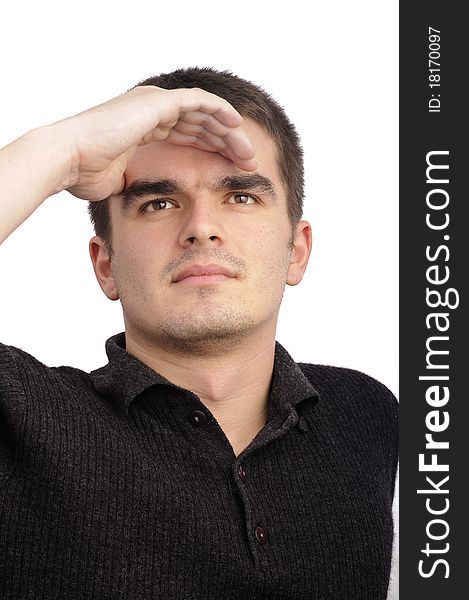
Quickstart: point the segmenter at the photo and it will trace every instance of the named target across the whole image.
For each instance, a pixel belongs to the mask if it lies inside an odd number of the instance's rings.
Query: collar
[[[126,414],[130,405],[139,395],[152,386],[160,386],[168,392],[171,388],[191,394],[193,393],[174,384],[134,356],[126,351],[125,333],[122,332],[109,338],[105,344],[106,353],[109,361],[107,365],[91,372],[90,377],[97,392],[111,400],[121,414]],[[304,374],[299,366],[280,343],[276,341],[275,345],[274,366],[270,392],[270,402],[269,411],[285,411],[307,399],[314,399],[315,404],[319,399],[319,394]]]

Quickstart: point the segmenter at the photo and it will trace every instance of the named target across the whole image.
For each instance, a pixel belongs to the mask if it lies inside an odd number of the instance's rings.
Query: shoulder
[[[45,364],[40,360],[19,347],[0,343],[0,395],[13,394],[23,397],[39,394],[41,390],[48,387],[52,384],[79,385],[89,385],[89,374],[79,369],[69,366],[52,367]]]
[[[349,450],[353,448],[355,453],[362,456],[365,462],[373,456],[374,460],[385,466],[388,473],[391,492],[394,493],[395,474],[397,469],[399,446],[399,425],[398,402],[395,396],[387,386],[370,375],[354,369],[307,363],[297,363],[301,370],[318,392],[320,397],[315,410],[310,416],[310,424],[333,433],[331,438],[340,439]]]
[[[395,396],[387,386],[373,377],[360,371],[348,368],[325,365],[304,363],[297,364],[319,394],[320,399],[317,405],[316,415],[331,425],[335,423],[337,427],[342,427],[346,424],[354,429],[357,433],[362,432],[362,439],[366,439],[371,443],[381,440],[386,443],[388,447],[397,448],[399,437],[399,405]]]
[[[395,396],[387,386],[373,377],[363,372],[349,368],[318,364],[304,363],[297,363],[303,373],[317,390],[322,398],[329,403],[342,404],[352,402],[355,408],[368,408],[379,409],[397,414],[398,402]]]

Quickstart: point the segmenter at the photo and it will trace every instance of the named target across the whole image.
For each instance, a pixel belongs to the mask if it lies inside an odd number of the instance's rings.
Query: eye
[[[173,207],[175,206],[173,201],[168,199],[156,199],[145,203],[140,207],[139,211],[140,213],[151,212],[156,212],[158,211],[167,210],[168,206],[164,206],[170,204],[169,208]],[[153,208],[150,210],[146,210],[151,206]]]
[[[257,202],[255,201],[257,201],[255,197],[249,194],[243,193],[233,193],[231,197],[230,195],[230,200],[234,198],[235,200],[234,202],[230,202],[228,203],[241,204],[252,204]],[[236,199],[237,199],[241,200],[237,202]]]

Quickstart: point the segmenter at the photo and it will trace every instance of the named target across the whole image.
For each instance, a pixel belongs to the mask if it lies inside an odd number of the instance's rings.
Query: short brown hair
[[[288,118],[283,108],[266,92],[260,87],[227,71],[219,71],[209,67],[205,68],[193,67],[178,70],[145,79],[135,86],[151,85],[167,89],[190,88],[200,88],[224,98],[244,117],[248,117],[260,124],[273,139],[278,151],[277,160],[281,179],[287,193],[288,213],[293,232],[295,226],[301,219],[303,211],[304,180],[303,152],[297,131]],[[96,234],[103,239],[110,254],[112,253],[111,234],[111,225],[109,217],[109,198],[98,202],[89,202],[88,209]]]

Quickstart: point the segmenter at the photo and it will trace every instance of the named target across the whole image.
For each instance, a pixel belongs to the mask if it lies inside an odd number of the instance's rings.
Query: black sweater
[[[105,342],[110,364],[89,374],[73,367],[48,367],[22,350],[0,344],[0,599],[5,600],[118,600],[386,600],[393,538],[392,505],[397,458],[397,401],[388,389],[372,378],[354,370],[295,362],[277,341],[267,424],[238,457],[213,415],[194,393],[176,386],[125,351],[125,335],[121,333]]]

